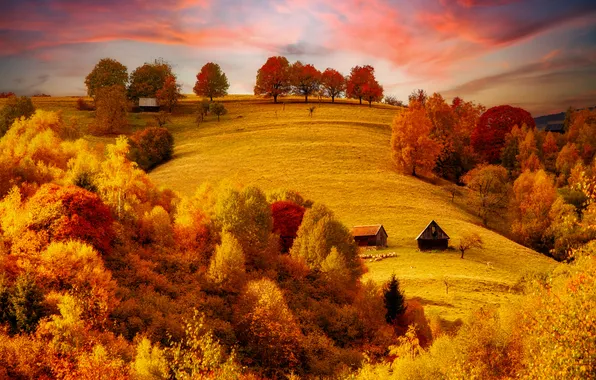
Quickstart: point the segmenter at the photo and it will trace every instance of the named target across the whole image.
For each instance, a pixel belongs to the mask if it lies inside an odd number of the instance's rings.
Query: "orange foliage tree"
[[[513,197],[511,205],[512,211],[515,218],[512,224],[512,231],[519,240],[526,245],[533,247],[542,251],[548,251],[548,247],[545,247],[543,237],[551,222],[549,215],[552,206],[557,197],[556,190],[553,180],[543,169],[536,172],[525,171],[514,183],[513,188]]]
[[[430,173],[434,167],[437,159],[441,151],[441,147],[439,143],[431,138],[432,124],[425,111],[420,105],[415,105],[402,112],[394,119],[392,128],[393,132],[391,141],[393,158],[399,169],[405,173],[410,173],[414,176],[420,173]]]

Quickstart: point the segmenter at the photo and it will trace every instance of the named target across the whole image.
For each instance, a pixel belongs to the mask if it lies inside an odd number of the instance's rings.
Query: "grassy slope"
[[[174,134],[176,143],[174,159],[154,170],[150,176],[158,183],[188,195],[192,194],[200,183],[231,179],[246,185],[253,184],[266,190],[285,188],[297,190],[306,197],[327,204],[347,226],[383,223],[389,235],[389,252],[397,252],[397,257],[367,264],[369,269],[366,279],[385,281],[393,272],[399,277],[407,296],[420,298],[429,313],[438,313],[444,318],[453,320],[484,304],[500,304],[516,297],[509,289],[524,273],[547,270],[555,265],[552,261],[501,236],[479,226],[479,220],[454,203],[443,189],[430,183],[396,173],[392,168],[390,153],[390,124],[398,109],[393,107],[369,107],[352,104],[312,104],[317,107],[312,118],[308,116],[308,105],[299,103],[274,104],[249,97],[235,96],[224,99],[229,112],[219,123],[211,117],[197,128],[192,115],[197,97],[186,98],[169,128]],[[457,252],[425,253],[417,252],[415,238],[431,219],[435,219],[451,237],[451,244],[455,244],[464,232],[478,232],[485,242],[484,250],[471,250],[462,261]],[[91,120],[89,115],[74,110],[74,98],[63,104],[57,100],[36,100],[40,108],[65,109],[65,117],[80,116],[83,125]],[[141,126],[151,117],[146,114],[135,114],[130,116],[133,124]],[[449,284],[449,294],[445,290],[445,279]],[[102,142],[106,139],[92,139]]]

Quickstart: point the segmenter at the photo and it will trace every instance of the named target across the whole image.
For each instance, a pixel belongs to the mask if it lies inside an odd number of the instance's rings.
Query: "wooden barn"
[[[387,233],[382,225],[369,225],[367,226],[356,226],[352,228],[352,234],[354,237],[354,239],[359,246],[368,246],[387,247],[387,241],[388,235]]]
[[[448,246],[449,237],[433,219],[418,236],[416,239],[420,250],[446,250]]]
[[[157,98],[139,98],[139,107],[142,111],[147,112],[156,112],[160,110],[160,107],[158,103]]]

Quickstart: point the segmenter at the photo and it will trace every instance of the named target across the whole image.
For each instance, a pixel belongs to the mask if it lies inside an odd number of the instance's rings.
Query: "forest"
[[[551,273],[524,277],[518,284],[519,300],[496,308],[480,308],[457,326],[427,315],[421,303],[407,297],[400,288],[399,272],[385,283],[361,280],[367,269],[349,229],[330,208],[291,189],[265,190],[228,181],[201,184],[189,197],[155,184],[147,172],[172,158],[176,142],[168,128],[168,117],[174,114],[182,95],[171,66],[163,60],[145,64],[129,75],[126,67],[111,58],[100,61],[85,80],[91,101],[81,98],[77,103],[78,111],[93,112],[94,122],[85,130],[60,112],[37,109],[30,98],[9,95],[0,113],[0,359],[0,377],[22,379],[266,379],[325,379],[596,378],[596,111],[569,110],[563,134],[538,131],[528,111],[507,105],[490,108],[455,97],[450,104],[438,93],[413,92],[406,106],[395,105],[396,115],[391,126],[391,164],[403,175],[447,180],[454,197],[468,191],[480,222],[560,262]],[[254,94],[283,99],[292,92],[308,101],[308,96],[338,98],[345,94],[370,106],[382,99],[383,90],[374,77],[372,66],[355,67],[347,79],[334,70],[322,72],[300,62],[290,65],[284,57],[270,57],[257,74]],[[225,116],[225,103],[212,100],[225,96],[230,84],[218,65],[208,62],[198,74],[194,92],[203,98],[192,117],[200,129],[207,116]],[[141,97],[157,97],[162,107],[153,124],[132,132],[127,118]],[[480,245],[472,235],[458,241],[462,259],[466,250]],[[110,138],[109,144],[95,144],[88,135]],[[327,72],[325,91],[320,86]]]

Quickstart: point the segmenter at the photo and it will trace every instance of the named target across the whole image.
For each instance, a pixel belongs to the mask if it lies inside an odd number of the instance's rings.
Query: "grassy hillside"
[[[185,194],[192,194],[200,183],[231,179],[246,185],[253,184],[267,190],[285,188],[297,190],[306,197],[327,204],[346,225],[383,224],[389,235],[389,248],[384,252],[397,252],[397,257],[369,263],[365,278],[384,282],[393,272],[399,277],[408,297],[418,297],[429,313],[439,313],[444,319],[454,320],[483,305],[507,302],[516,297],[511,288],[525,273],[548,270],[555,265],[553,261],[480,226],[480,220],[461,207],[464,201],[452,203],[448,192],[430,182],[399,174],[393,171],[390,154],[390,123],[400,108],[384,106],[370,107],[349,102],[313,104],[296,103],[278,104],[248,96],[234,96],[223,99],[229,112],[219,123],[213,116],[197,128],[193,114],[198,98],[186,98],[169,126],[175,137],[176,146],[173,160],[155,169],[150,175],[157,183]],[[478,232],[485,242],[484,250],[471,250],[462,261],[456,251],[425,253],[417,251],[415,237],[434,218],[450,236],[453,246],[465,232]],[[75,111],[73,99],[34,99],[39,108],[63,109],[65,118],[76,117],[83,126],[92,120],[91,113]],[[131,123],[139,128],[152,118],[150,114],[130,114]],[[313,117],[309,117],[309,106],[316,106]],[[93,141],[106,142],[110,139],[90,138]],[[446,282],[450,290],[446,294]]]

